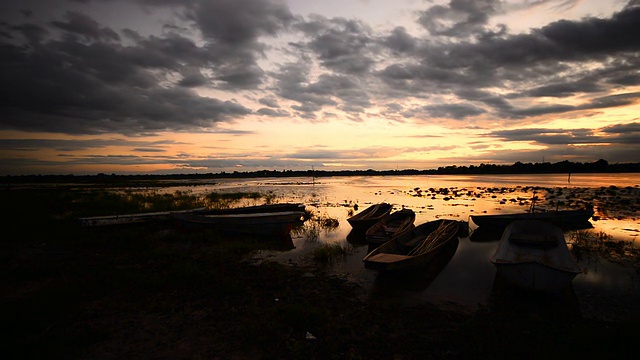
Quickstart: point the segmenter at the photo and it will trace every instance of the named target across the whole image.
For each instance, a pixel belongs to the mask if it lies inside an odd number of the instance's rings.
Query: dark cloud
[[[187,18],[195,22],[205,38],[226,44],[231,48],[236,48],[255,43],[261,35],[275,35],[280,31],[286,28],[295,19],[293,15],[285,4],[272,1],[256,0],[218,0],[214,1],[195,1],[186,6],[185,14]]]
[[[256,111],[257,115],[258,114],[271,117],[288,117],[292,115],[288,112],[280,109],[265,108],[261,108]]]
[[[433,105],[425,106],[413,111],[412,116],[427,115],[425,116],[436,118],[445,118],[464,119],[468,117],[479,115],[486,111],[482,109],[469,104],[442,104],[440,105]]]
[[[613,125],[602,128],[601,131],[606,133],[617,134],[636,133],[640,133],[640,123],[634,122],[635,123],[623,124]]]
[[[640,43],[636,38],[640,30],[640,2],[633,1],[613,16],[556,21],[526,33],[512,34],[504,24],[494,24],[494,19],[516,10],[542,5],[564,11],[576,5],[576,0],[557,1],[543,0],[510,3],[494,0],[452,0],[444,5],[426,6],[414,19],[432,35],[409,33],[407,24],[396,24],[394,28],[379,33],[362,20],[311,15],[306,18],[293,14],[282,0],[146,0],[112,1],[113,6],[140,4],[150,16],[162,12],[166,23],[157,23],[158,33],[151,35],[144,29],[120,29],[90,11],[94,5],[106,6],[109,0],[59,1],[24,3],[11,0],[13,15],[0,14],[0,129],[77,134],[121,133],[130,135],[151,134],[161,131],[215,131],[218,124],[252,114],[274,118],[290,117],[312,121],[330,118],[362,122],[367,111],[392,121],[439,121],[443,118],[473,122],[478,118],[516,123],[528,118],[599,110],[639,103],[640,95],[629,87],[640,84]],[[635,125],[618,125],[594,131],[573,130],[566,132],[494,132],[490,136],[521,141],[535,141],[555,151],[588,154],[588,149],[567,148],[566,144],[593,144],[607,140],[630,147],[638,138]],[[216,166],[215,160],[207,159],[196,165],[176,162],[176,166]],[[130,147],[154,153],[154,145],[138,144]],[[225,100],[202,96],[205,92],[223,95]]]
[[[83,14],[75,12],[67,12],[65,15],[65,21],[52,21],[52,25],[65,31],[69,34],[74,34],[82,37],[88,40],[103,40],[107,41],[112,40],[116,41],[120,40],[120,36],[113,30],[107,27],[101,27],[98,22]]]
[[[474,34],[483,33],[490,17],[501,12],[501,1],[497,0],[451,0],[447,6],[436,5],[420,13],[418,22],[433,35],[459,37],[464,37]]]
[[[597,156],[597,151],[617,152],[614,158],[618,159],[620,155],[626,153],[625,157],[628,161],[637,162],[637,154],[634,159],[632,153],[640,150],[640,123],[631,123],[609,126],[599,129],[550,129],[536,128],[492,131],[486,136],[499,138],[503,141],[526,141],[548,146],[547,154],[566,154],[568,150],[583,152],[592,151],[594,158],[605,158],[603,154]],[[580,146],[578,150],[573,145],[593,145],[591,146]]]
[[[101,26],[86,15],[70,12],[65,15],[66,21],[52,21],[53,28],[62,34],[62,38],[50,37],[45,39],[46,30],[35,25],[25,24],[14,25],[12,29],[25,34],[30,43],[38,42],[38,46],[26,47],[11,40],[2,43],[3,52],[0,56],[1,104],[4,114],[0,120],[0,128],[82,134],[113,132],[131,134],[170,130],[186,130],[192,128],[213,128],[217,122],[249,114],[251,110],[235,102],[203,97],[192,91],[178,87],[213,86],[217,84],[202,75],[199,68],[224,69],[215,76],[222,87],[234,82],[243,86],[262,76],[261,69],[237,68],[238,64],[227,64],[206,46],[198,46],[191,40],[176,34],[169,34],[163,37],[143,37],[132,31],[127,31],[128,37],[136,42],[132,45],[124,45],[111,29]],[[182,78],[172,84],[166,80],[171,73],[181,74]]]
[[[628,7],[606,19],[589,17],[578,21],[557,21],[527,34],[492,36],[481,36],[473,41],[443,42],[422,42],[401,62],[391,63],[375,74],[390,88],[407,96],[418,94],[448,94],[469,101],[476,106],[487,106],[486,111],[498,118],[517,119],[548,114],[559,114],[571,111],[624,105],[636,100],[633,95],[618,96],[614,99],[603,99],[600,95],[626,84],[634,84],[638,81],[640,44],[633,34],[640,33],[640,7]],[[447,9],[436,6],[422,14],[453,16],[456,11],[462,14],[471,14],[480,8],[487,14],[496,13],[493,1],[476,3],[452,1]],[[541,106],[537,99],[543,97],[562,98],[579,95],[584,101],[581,105],[545,102]],[[503,88],[501,96],[477,96],[490,88]],[[472,24],[480,25],[486,23],[486,18],[470,16],[463,19],[476,19]],[[532,105],[518,107],[511,101],[522,99]],[[391,51],[398,52],[390,44],[383,42]],[[615,41],[606,41],[613,36]],[[461,116],[470,116],[462,111]]]
[[[409,34],[404,27],[395,27],[388,36],[382,38],[382,42],[386,47],[390,49],[395,53],[399,55],[405,53],[409,53],[415,49],[417,45],[418,40]]]
[[[147,141],[134,140],[121,138],[111,138],[109,139],[95,138],[83,140],[41,139],[26,138],[28,139],[0,139],[0,149],[18,151],[32,151],[40,149],[51,149],[62,152],[84,150],[93,149],[97,149],[114,146],[143,147],[149,149],[151,148],[161,150],[168,146],[180,144],[185,144],[169,140]]]
[[[566,97],[574,95],[578,93],[596,93],[604,89],[595,82],[585,81],[578,81],[580,82],[567,83],[569,82],[556,83],[548,85],[543,85],[527,92],[526,95],[533,97]]]
[[[603,137],[594,135],[594,131],[589,129],[574,129],[570,130],[556,129],[531,128],[529,129],[503,130],[491,132],[489,135],[501,138],[510,141],[533,141],[542,144],[552,145],[567,144],[580,144],[599,143],[603,142]]]
[[[222,82],[222,87],[228,89],[242,89],[253,88],[263,82],[264,71],[258,66],[257,59],[264,56],[265,45],[259,41],[261,36],[274,36],[278,33],[288,28],[295,18],[286,5],[275,1],[253,0],[227,0],[205,1],[192,1],[184,7],[184,17],[191,21],[209,43],[208,49],[219,57],[224,64],[217,68],[218,75],[216,79]]]
[[[640,33],[640,7],[629,7],[615,15],[610,19],[589,18],[579,22],[564,20],[555,22],[540,29],[540,33],[553,44],[562,49],[565,56],[575,56],[582,57],[591,54],[599,54],[615,52],[632,51],[640,51],[640,43],[637,39],[636,34]]]
[[[311,50],[323,66],[338,73],[349,74],[364,74],[369,71],[375,62],[372,56],[375,43],[372,31],[366,24],[358,20],[338,18],[329,19],[317,16],[306,22],[298,22],[295,27],[312,39],[308,43],[298,44]]]
[[[322,110],[323,106],[335,106],[339,104],[333,99],[332,94],[324,90],[326,84],[309,84],[309,76],[310,68],[308,63],[304,61],[294,63],[289,63],[282,66],[277,73],[272,75],[276,81],[276,94],[283,98],[295,101],[299,104],[291,106],[293,110],[297,111],[299,116],[308,119],[316,119],[315,112]]]
[[[263,105],[267,106],[271,108],[278,108],[281,106],[278,104],[278,100],[274,97],[265,97],[267,98],[263,98],[259,99],[259,103]]]

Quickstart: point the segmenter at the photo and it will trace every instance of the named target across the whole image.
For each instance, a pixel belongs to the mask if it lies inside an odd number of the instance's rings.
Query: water
[[[377,271],[363,268],[362,259],[370,249],[365,242],[349,239],[351,228],[346,219],[354,213],[354,204],[361,210],[374,203],[385,202],[393,204],[395,210],[406,206],[416,212],[416,225],[442,217],[468,221],[470,215],[528,211],[534,196],[540,197],[535,206],[550,208],[576,207],[589,203],[595,206],[597,221],[592,221],[593,229],[588,230],[593,234],[606,234],[611,240],[630,244],[620,255],[612,254],[584,256],[579,262],[584,271],[575,278],[570,296],[571,306],[587,316],[614,319],[640,314],[640,280],[636,248],[640,225],[639,194],[640,174],[572,174],[570,184],[566,175],[514,175],[355,177],[304,178],[234,179],[222,180],[214,184],[200,184],[188,189],[196,193],[215,191],[222,192],[257,191],[270,194],[280,202],[288,201],[301,202],[318,217],[333,218],[340,222],[337,228],[314,229],[311,222],[292,234],[294,249],[286,251],[262,252],[256,256],[285,263],[310,263],[314,249],[328,243],[338,243],[351,246],[353,250],[345,257],[323,266],[328,271],[363,286],[370,301],[393,301],[403,304],[417,304],[426,302],[462,308],[475,309],[495,303],[497,289],[503,288],[497,283],[495,267],[488,261],[495,250],[499,239],[493,238],[476,241],[469,237],[460,238],[457,249],[432,267],[427,273],[405,278],[382,276]],[[566,233],[569,243],[575,233]],[[554,189],[550,195],[544,188]]]

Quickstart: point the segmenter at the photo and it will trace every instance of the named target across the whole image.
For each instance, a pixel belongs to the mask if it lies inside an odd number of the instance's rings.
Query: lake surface
[[[461,308],[474,309],[495,304],[496,293],[505,287],[497,280],[495,267],[489,260],[497,246],[499,237],[474,241],[473,236],[461,238],[457,249],[432,267],[428,273],[405,279],[380,275],[377,271],[364,268],[362,260],[369,250],[367,244],[350,238],[351,227],[345,219],[374,203],[387,202],[394,205],[394,211],[406,206],[416,212],[416,225],[439,218],[448,218],[469,221],[469,215],[523,212],[529,210],[533,196],[538,198],[534,205],[538,208],[573,208],[593,204],[596,215],[590,234],[599,234],[625,246],[623,252],[591,254],[578,260],[584,271],[575,278],[572,289],[567,296],[557,300],[559,306],[568,306],[584,315],[608,319],[619,319],[640,314],[640,271],[637,258],[640,229],[640,174],[572,174],[569,183],[567,175],[510,175],[350,177],[239,179],[216,180],[215,184],[201,183],[187,188],[190,193],[256,191],[269,194],[278,202],[303,202],[317,217],[338,219],[338,227],[322,228],[312,221],[307,221],[302,228],[292,232],[293,249],[285,251],[264,251],[255,256],[288,264],[310,263],[313,251],[324,244],[339,243],[352,249],[348,255],[321,267],[331,273],[363,286],[370,301],[392,301],[409,305],[427,302]],[[570,244],[576,232],[566,232],[566,239]],[[182,187],[163,191],[186,190]],[[470,221],[470,231],[474,231],[474,224]]]

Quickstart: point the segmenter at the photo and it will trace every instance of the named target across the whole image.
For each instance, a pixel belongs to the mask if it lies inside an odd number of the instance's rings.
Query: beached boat
[[[489,229],[493,232],[502,233],[510,223],[519,220],[537,220],[551,223],[559,227],[564,230],[572,230],[590,228],[593,226],[588,220],[594,215],[594,211],[589,209],[581,209],[579,210],[562,210],[554,211],[532,212],[505,214],[481,215],[471,215],[470,220],[480,228]]]
[[[365,209],[359,213],[347,218],[348,222],[352,227],[355,230],[366,232],[369,228],[384,217],[389,215],[392,210],[393,205],[386,203],[382,203],[374,204]]]
[[[453,241],[458,241],[458,232],[460,231],[459,220],[440,219],[421,224],[413,228],[395,236],[390,240],[373,250],[363,258],[365,268],[374,269],[380,271],[398,271],[396,272],[417,270],[425,267],[436,258],[441,250],[449,243]]]
[[[558,227],[548,222],[533,220],[519,220],[509,224],[505,230],[498,246],[490,261],[494,263],[500,276],[513,285],[529,290],[548,292],[560,291],[570,285],[576,275],[582,272],[579,266],[569,251],[562,230]]]
[[[366,232],[365,236],[366,240],[369,244],[378,245],[382,244],[390,240],[393,236],[415,227],[414,223],[416,215],[413,210],[403,208],[403,209],[390,213],[389,215],[384,217],[369,228]]]
[[[141,223],[155,221],[160,221],[169,220],[172,214],[188,214],[207,210],[203,207],[201,208],[171,211],[154,212],[130,214],[110,215],[103,216],[85,217],[78,218],[80,225],[85,227],[94,226],[119,225]]]
[[[284,236],[289,235],[294,223],[301,220],[304,212],[300,211],[282,211],[278,212],[263,212],[249,213],[227,214],[197,214],[193,213],[185,214],[171,214],[172,218],[178,221],[181,226],[188,228],[207,228],[214,229],[223,233],[274,236]]]

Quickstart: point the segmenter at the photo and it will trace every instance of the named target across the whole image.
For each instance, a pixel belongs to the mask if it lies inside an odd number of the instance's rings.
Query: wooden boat
[[[493,232],[497,232],[501,234],[511,222],[519,220],[537,220],[551,223],[559,227],[564,230],[573,230],[593,227],[589,221],[594,214],[594,210],[584,209],[579,210],[563,210],[555,211],[533,212],[506,214],[482,215],[471,215],[470,220],[480,228],[489,229]]]
[[[189,228],[208,228],[217,230],[224,233],[254,235],[277,236],[285,236],[289,235],[294,223],[302,218],[304,213],[301,211],[282,211],[278,212],[263,212],[231,214],[197,214],[193,213],[185,214],[170,214],[176,220],[183,226]]]
[[[362,231],[365,232],[372,226],[377,222],[384,217],[389,215],[392,210],[393,205],[386,203],[382,203],[374,204],[359,213],[347,218],[347,220],[354,230]]]
[[[366,240],[369,244],[378,245],[382,244],[390,240],[393,236],[415,227],[414,223],[416,215],[414,211],[410,209],[403,209],[390,213],[388,216],[384,217],[369,228],[366,232],[365,236]]]
[[[170,220],[172,214],[187,214],[212,215],[235,214],[269,212],[296,211],[305,212],[305,205],[300,203],[281,203],[279,204],[272,204],[251,206],[223,209],[210,209],[203,207],[193,209],[170,211],[154,212],[130,214],[111,215],[90,217],[82,217],[78,219],[81,226],[94,226],[117,225],[140,223],[154,221]]]
[[[495,264],[499,275],[511,284],[524,289],[548,292],[557,292],[569,286],[576,275],[582,272],[579,266],[572,256],[568,249],[563,232],[559,227],[548,222],[536,220],[518,220],[509,224],[505,230],[498,246],[490,261]]]
[[[110,215],[104,216],[84,217],[78,218],[80,225],[85,227],[94,226],[119,225],[139,223],[154,221],[170,220],[172,214],[183,214],[194,213],[207,210],[203,207],[201,208],[171,211],[153,212],[132,214]]]
[[[414,270],[424,268],[436,258],[441,250],[451,241],[458,241],[459,224],[458,220],[440,219],[421,224],[411,229],[397,235],[387,242],[378,247],[365,256],[363,260],[365,268],[374,269],[380,271],[394,271],[398,272]]]

